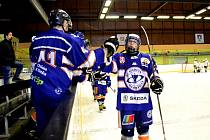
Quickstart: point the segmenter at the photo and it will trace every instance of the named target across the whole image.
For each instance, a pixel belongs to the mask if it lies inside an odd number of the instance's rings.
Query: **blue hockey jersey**
[[[113,58],[112,62],[109,66],[105,67],[103,71],[117,73],[118,77],[118,81],[117,108],[119,110],[133,110],[138,111],[146,109],[152,109],[152,103],[150,95],[150,90],[149,85],[151,78],[155,78],[152,76],[158,76],[158,74],[157,69],[153,67],[155,63],[153,59],[151,59],[150,55],[146,54],[140,53],[136,56],[131,56],[125,53],[118,53],[113,56]]]
[[[65,85],[61,91],[66,91],[66,89],[68,89],[71,84],[71,82],[66,82],[66,80],[60,81],[60,83],[57,83],[55,77],[53,82],[53,80],[46,80],[46,83],[45,79],[52,77],[59,74],[58,78],[62,78],[72,80],[72,76],[73,76],[72,70],[74,70],[79,67],[89,67],[93,65],[97,61],[95,56],[93,53],[92,57],[87,57],[87,56],[82,49],[82,44],[79,39],[74,36],[70,34],[64,33],[63,31],[55,29],[51,29],[49,30],[41,33],[34,38],[32,42],[30,50],[31,50],[30,57],[32,63],[37,64],[41,63],[42,61],[46,63],[44,63],[40,64],[48,70],[44,71],[47,74],[42,74],[42,71],[38,70],[41,69],[36,67],[39,65],[35,65],[34,70],[32,74],[32,76],[38,76],[40,80],[44,82],[45,83],[40,86],[38,87],[42,88],[47,86],[43,85],[46,84],[51,86],[54,85],[54,87],[51,87],[52,89],[58,87],[58,85]],[[102,57],[104,54],[103,50],[102,49],[101,53]],[[105,59],[99,61],[99,62],[103,63]],[[32,80],[33,84],[37,83]]]

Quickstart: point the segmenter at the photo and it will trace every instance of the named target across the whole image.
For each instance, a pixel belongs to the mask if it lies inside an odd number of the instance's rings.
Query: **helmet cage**
[[[126,37],[125,44],[126,53],[130,55],[137,55],[139,52],[139,46],[141,45],[141,41],[140,37],[136,34],[130,34]],[[128,44],[129,41],[132,41],[136,43],[138,47],[137,48],[129,47]]]

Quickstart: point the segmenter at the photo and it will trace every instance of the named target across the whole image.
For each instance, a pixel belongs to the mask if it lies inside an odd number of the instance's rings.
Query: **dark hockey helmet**
[[[137,55],[139,52],[139,47],[141,44],[141,40],[139,36],[140,35],[134,34],[128,34],[125,41],[125,47],[126,53],[128,53],[130,55]],[[131,41],[132,41],[136,43],[138,47],[136,48],[135,48],[128,46],[128,42]]]
[[[49,18],[49,23],[51,27],[58,25],[61,25],[62,26],[64,22],[65,19],[68,23],[69,27],[70,30],[72,27],[72,23],[71,18],[67,13],[67,12],[61,9],[54,9],[56,10],[52,10],[50,13]]]
[[[116,48],[116,52],[118,50],[119,46],[119,42],[117,37],[115,36],[111,36],[108,40],[114,44]]]
[[[104,42],[104,47],[108,49],[108,57],[112,56],[117,50],[119,46],[119,42],[117,38],[116,37],[114,38],[115,37],[111,37]]]

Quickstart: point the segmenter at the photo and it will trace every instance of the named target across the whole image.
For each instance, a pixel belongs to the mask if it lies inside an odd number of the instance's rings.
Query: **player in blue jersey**
[[[105,67],[103,71],[117,73],[118,77],[118,84],[117,105],[117,109],[120,113],[121,123],[121,140],[133,140],[134,132],[134,128],[136,127],[138,134],[138,140],[149,140],[149,125],[153,124],[152,115],[152,108],[153,110],[152,101],[150,95],[150,89],[157,94],[161,93],[163,89],[163,83],[159,76],[156,65],[155,61],[151,57],[150,55],[139,52],[139,48],[141,44],[140,37],[136,34],[129,34],[126,39],[125,44],[125,53],[116,53],[113,57],[112,63]]]
[[[33,67],[33,71],[31,76],[32,96],[32,101],[34,106],[36,110],[37,120],[37,131],[40,136],[48,124],[48,123],[55,110],[58,106],[60,102],[64,100],[69,94],[69,90],[72,81],[73,71],[76,68],[91,67],[95,65],[96,60],[99,64],[104,63],[107,51],[108,53],[110,48],[99,48],[97,51],[97,57],[94,53],[91,53],[91,57],[87,57],[83,51],[81,44],[75,37],[76,36],[66,33],[72,25],[70,16],[63,10],[59,9],[50,11],[49,19],[50,29],[37,35],[33,38],[32,43],[30,49],[30,58]]]
[[[98,72],[94,74],[95,83],[94,86],[95,93],[96,99],[98,103],[99,107],[100,112],[101,111],[106,109],[106,106],[104,105],[105,97],[107,92],[107,88],[111,86],[111,80],[109,74],[101,71],[98,71]]]
[[[108,73],[101,72],[101,65],[97,65],[97,64],[91,69],[93,70],[92,75],[92,84],[94,100],[98,100],[97,101],[99,105],[99,110],[101,111],[107,108],[105,106],[104,103],[105,97],[107,92],[107,88],[111,86],[111,82],[110,77]],[[105,43],[102,46],[102,48],[110,48],[110,54],[108,54],[106,60],[107,58],[107,63],[110,63],[111,58],[112,54],[114,54],[117,50],[119,46],[119,42],[117,38],[114,36],[112,36],[103,42]],[[96,67],[97,66],[99,67],[99,69]]]

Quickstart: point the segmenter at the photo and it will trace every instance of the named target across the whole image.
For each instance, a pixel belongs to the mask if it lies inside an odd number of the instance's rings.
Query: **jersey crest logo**
[[[150,109],[147,113],[147,117],[150,118],[152,118],[152,111]]]
[[[118,58],[120,59],[120,63],[123,64],[125,63],[125,57],[121,56]]]
[[[57,95],[58,93],[58,95],[62,93],[62,89],[59,87],[54,90]]]
[[[145,81],[145,76],[142,71],[139,67],[132,67],[128,69],[127,70],[125,73],[125,80],[126,86],[130,89],[134,91],[138,91],[141,90],[144,85]]]
[[[149,67],[147,66],[151,63],[150,62],[148,58],[143,58],[145,57],[141,58],[141,62],[142,66]]]
[[[123,97],[123,101],[126,101],[124,102],[128,101],[128,96],[126,95],[124,96]]]

